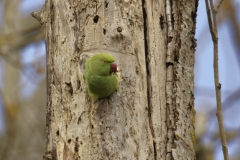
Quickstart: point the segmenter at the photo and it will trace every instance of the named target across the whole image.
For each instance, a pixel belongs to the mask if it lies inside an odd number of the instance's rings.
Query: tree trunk
[[[47,142],[45,159],[56,159],[60,160],[77,159],[139,159],[143,160],[150,159],[195,159],[194,146],[194,121],[195,113],[193,105],[193,71],[195,44],[194,38],[196,18],[197,0],[184,0],[180,2],[167,0],[149,1],[145,0],[141,1],[126,0],[112,1],[95,0],[85,1],[67,1],[47,0],[41,12],[33,13],[34,17],[38,19],[45,29],[47,49],[47,79],[48,83],[47,122]],[[89,97],[83,79],[84,64],[86,59],[92,55],[101,52],[109,53],[114,56],[121,71],[119,87],[108,99],[94,100]]]

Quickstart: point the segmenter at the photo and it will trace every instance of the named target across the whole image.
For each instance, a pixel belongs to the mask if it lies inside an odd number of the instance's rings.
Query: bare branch
[[[229,160],[228,151],[226,140],[225,131],[223,123],[222,107],[221,100],[221,94],[220,89],[221,91],[221,85],[219,81],[218,59],[218,34],[217,23],[216,18],[217,10],[222,2],[222,0],[220,2],[216,9],[215,7],[214,9],[213,1],[211,0],[209,0],[210,2],[211,10],[211,14],[210,11],[209,4],[208,0],[205,0],[206,2],[206,9],[208,17],[209,26],[213,42],[214,48],[214,74],[215,88],[216,94],[217,112],[217,116],[219,127],[220,135],[222,144],[222,148],[224,157],[224,160]],[[211,16],[212,14],[212,18]]]
[[[214,8],[213,1],[212,0],[208,0],[210,1],[210,5],[212,12],[212,14],[214,14]],[[213,16],[213,17],[214,17],[215,16]]]
[[[38,12],[31,12],[32,17],[33,17],[37,20],[38,20],[40,24],[42,23],[40,14],[42,13]]]
[[[213,24],[211,16],[212,14],[210,13],[213,13],[209,11],[212,11],[210,9],[208,0],[205,0],[206,6],[207,15],[208,19],[209,28],[212,35],[213,35],[213,25],[212,22]]]
[[[218,10],[223,1],[224,0],[220,0],[220,1],[217,6],[216,9]]]

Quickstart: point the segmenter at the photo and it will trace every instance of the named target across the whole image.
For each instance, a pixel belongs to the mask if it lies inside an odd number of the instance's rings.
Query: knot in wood
[[[117,30],[118,32],[122,32],[122,27],[118,27]]]

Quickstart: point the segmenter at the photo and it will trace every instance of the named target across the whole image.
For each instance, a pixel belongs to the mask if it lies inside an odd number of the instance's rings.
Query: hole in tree
[[[105,8],[108,8],[108,2],[105,1]]]
[[[56,133],[57,136],[59,136],[59,129]]]
[[[99,16],[97,14],[93,19],[94,23],[97,23],[99,18]]]
[[[161,13],[159,20],[159,24],[162,31],[164,28],[164,17]]]

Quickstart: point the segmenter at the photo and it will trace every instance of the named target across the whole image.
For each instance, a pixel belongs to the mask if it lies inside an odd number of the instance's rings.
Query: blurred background
[[[43,31],[38,22],[30,16],[30,12],[35,11],[39,11],[45,2],[44,0],[0,0],[0,160],[42,160],[45,148],[45,140],[46,134],[45,130],[46,84],[46,54]],[[224,122],[228,143],[230,160],[240,160],[240,9],[240,0],[224,0],[220,8],[218,15],[219,47],[220,83],[222,84],[222,98]],[[196,154],[198,160],[223,160],[223,156],[216,115],[216,107],[215,92],[213,74],[213,47],[209,30],[208,25],[205,4],[205,0],[199,0],[196,35],[197,45],[195,59],[195,89],[196,129]]]

